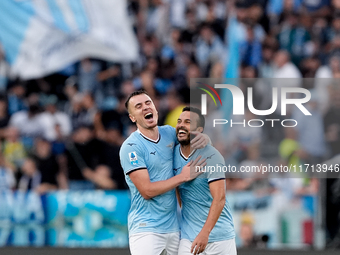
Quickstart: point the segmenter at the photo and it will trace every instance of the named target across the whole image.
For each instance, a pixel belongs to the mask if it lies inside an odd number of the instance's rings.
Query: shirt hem
[[[235,239],[236,235],[233,235],[233,236],[225,238],[217,239],[209,239],[208,243],[218,242],[223,241],[234,239]],[[182,238],[181,236],[180,240],[185,239],[190,241],[191,242],[195,241],[194,240],[194,239],[191,240],[191,239],[184,237]]]
[[[132,169],[126,172],[125,174],[128,175],[133,172],[138,170],[147,169],[146,167],[137,167],[139,168]]]
[[[135,235],[135,234],[148,233],[163,234],[168,234],[173,233],[180,232],[180,229],[167,231],[156,231],[148,229],[147,231],[145,228],[145,231],[138,231],[131,233],[129,233],[129,237]]]

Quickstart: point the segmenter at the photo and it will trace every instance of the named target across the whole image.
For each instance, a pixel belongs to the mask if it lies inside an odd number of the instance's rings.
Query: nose
[[[143,111],[146,110],[150,109],[151,107],[148,105],[144,104],[143,107]]]

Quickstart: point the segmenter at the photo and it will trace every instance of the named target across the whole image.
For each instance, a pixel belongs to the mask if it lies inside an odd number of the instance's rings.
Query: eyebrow
[[[143,103],[137,103],[134,107],[136,108],[138,106],[142,104]],[[149,99],[144,102],[144,103],[151,102],[151,100]]]
[[[143,103],[137,103],[135,106],[135,108],[140,105]]]

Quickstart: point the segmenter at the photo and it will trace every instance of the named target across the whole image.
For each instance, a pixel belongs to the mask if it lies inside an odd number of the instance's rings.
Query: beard
[[[183,145],[181,146],[186,146],[190,144],[190,140],[191,140],[189,136],[187,139],[179,141],[179,144]]]
[[[190,144],[191,139],[189,131],[185,128],[184,127],[180,127],[176,129],[176,134],[178,141],[182,146],[186,146]],[[183,130],[187,132],[188,136],[186,139],[180,141],[178,138],[179,130]]]

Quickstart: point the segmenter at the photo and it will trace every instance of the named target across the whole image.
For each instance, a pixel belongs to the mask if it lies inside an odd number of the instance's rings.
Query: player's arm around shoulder
[[[181,184],[188,181],[192,180],[192,176],[190,173],[190,168],[197,164],[204,164],[204,161],[198,162],[198,160],[190,163],[182,170],[181,174],[175,176],[167,180],[151,182],[146,162],[145,154],[142,148],[141,148],[135,143],[126,141],[122,146],[120,152],[120,158],[123,169],[125,174],[129,176],[130,179],[144,199],[151,199],[156,196],[160,195],[169,191],[175,188]]]
[[[206,134],[196,131],[192,131],[190,132],[194,137],[191,142],[192,149],[201,149],[210,144],[212,144],[211,141],[210,137]],[[175,128],[168,125],[164,126],[169,130],[167,131],[172,133],[174,138],[175,144],[178,144],[178,141],[176,135],[176,130]]]

